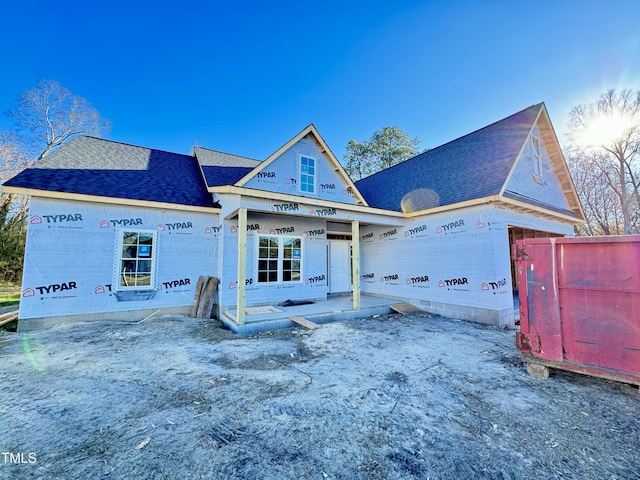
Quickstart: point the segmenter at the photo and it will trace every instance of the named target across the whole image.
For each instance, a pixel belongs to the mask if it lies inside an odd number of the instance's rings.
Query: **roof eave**
[[[232,194],[241,195],[263,199],[280,201],[292,203],[302,203],[306,202],[310,204],[321,206],[339,208],[345,210],[373,213],[396,217],[406,217],[402,212],[400,212],[373,207],[367,205],[351,204],[294,195],[255,189],[233,185],[211,187],[208,189],[210,193],[225,194]]]
[[[167,202],[157,202],[145,200],[140,200],[83,194],[51,191],[4,185],[2,190],[6,193],[9,193],[62,200],[71,200],[88,202],[141,207],[159,208],[183,211],[213,213],[220,213],[222,208],[216,207],[208,207],[169,203]]]

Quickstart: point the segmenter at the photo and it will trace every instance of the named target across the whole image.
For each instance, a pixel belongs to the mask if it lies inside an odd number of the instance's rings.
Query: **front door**
[[[329,293],[349,292],[352,290],[351,279],[351,263],[350,252],[351,242],[343,240],[328,240],[328,273]]]

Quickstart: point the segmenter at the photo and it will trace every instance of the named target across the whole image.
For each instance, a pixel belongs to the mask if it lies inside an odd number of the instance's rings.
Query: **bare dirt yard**
[[[391,315],[322,325],[318,330],[291,329],[240,337],[221,328],[218,323],[179,316],[152,318],[140,324],[116,322],[74,324],[32,333],[0,332],[0,478],[85,479],[430,479],[640,479],[640,395],[637,387],[559,371],[546,380],[529,378],[514,345],[514,332],[428,315]]]

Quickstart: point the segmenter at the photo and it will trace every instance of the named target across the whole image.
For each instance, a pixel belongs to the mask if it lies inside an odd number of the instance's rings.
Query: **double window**
[[[315,183],[316,175],[316,161],[314,158],[301,155],[299,157],[299,186],[300,192],[316,194],[316,187]]]
[[[270,236],[259,236],[258,241],[258,283],[298,282],[301,281],[302,265],[302,237],[278,236],[268,235]]]
[[[116,290],[144,290],[153,289],[155,285],[155,264],[154,260],[156,255],[156,230],[139,230],[135,231],[125,230],[119,233],[118,277]]]

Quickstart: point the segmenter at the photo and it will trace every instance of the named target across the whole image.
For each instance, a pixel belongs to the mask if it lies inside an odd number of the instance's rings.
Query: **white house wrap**
[[[583,222],[583,214],[544,104],[539,104],[355,183],[350,179],[314,126],[308,126],[263,162],[197,147],[191,157],[87,137],[78,137],[4,184],[5,192],[32,195],[19,319],[30,328],[75,318],[90,319],[138,318],[157,312],[190,312],[199,275],[219,278],[215,314],[234,325],[244,324],[246,307],[274,305],[284,301],[323,301],[330,295],[351,293],[355,310],[360,306],[360,293],[410,302],[432,312],[499,325],[513,322],[513,279],[510,246],[517,238],[572,235],[574,224]]]

